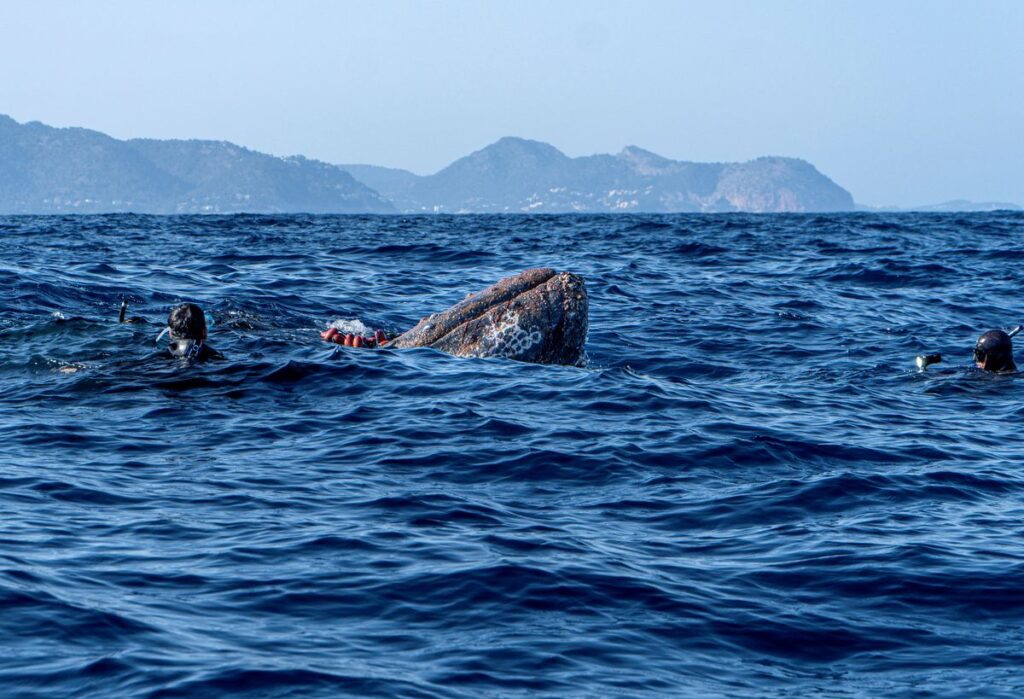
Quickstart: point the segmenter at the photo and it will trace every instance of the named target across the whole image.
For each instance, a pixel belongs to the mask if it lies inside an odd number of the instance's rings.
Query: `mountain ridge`
[[[22,124],[0,114],[0,213],[304,213],[443,213],[774,212],[851,211],[857,208],[850,194],[803,159],[767,156],[742,163],[707,163],[673,160],[631,144],[618,153],[570,157],[551,144],[510,135],[460,158],[430,176],[371,165],[336,165],[298,155],[279,158],[225,141],[193,139],[120,139],[83,127],[56,128],[35,121]]]
[[[851,195],[803,159],[766,156],[743,163],[703,163],[672,160],[636,146],[626,146],[617,155],[599,154],[571,158],[548,143],[515,137],[506,137],[458,159],[432,175],[417,175],[405,170],[363,165],[340,165],[406,213],[441,212],[457,213],[572,212],[704,212],[741,211],[764,212],[851,211],[857,208]]]
[[[279,157],[257,152],[226,141],[198,140],[116,139],[100,132],[78,127],[56,128],[37,122],[20,123],[0,114],[0,213],[22,214],[139,212],[147,213],[394,213],[392,205],[339,167],[299,156]]]
[[[932,204],[917,205],[908,207],[890,206],[860,206],[859,210],[867,212],[890,213],[970,213],[1004,211],[1023,211],[1024,207],[1018,204],[1010,202],[980,201],[982,202],[960,199],[955,199]]]

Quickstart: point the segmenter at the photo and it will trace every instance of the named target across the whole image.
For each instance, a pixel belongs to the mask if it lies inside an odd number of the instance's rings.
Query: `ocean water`
[[[971,369],[970,350],[981,331],[1023,323],[1024,214],[416,217],[0,217],[0,696],[80,697],[654,697],[1018,697],[1024,694],[1024,381]],[[336,321],[400,331],[502,277],[537,265],[583,273],[590,292],[589,362],[583,369],[452,358],[434,351],[346,349],[321,343],[317,332]],[[154,340],[172,303],[198,301],[215,316],[210,340],[228,359],[194,366],[157,356]],[[149,325],[114,323],[122,297]],[[941,351],[945,363],[919,373],[912,357]]]

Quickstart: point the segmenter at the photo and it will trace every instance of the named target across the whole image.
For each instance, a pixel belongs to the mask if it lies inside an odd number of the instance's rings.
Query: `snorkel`
[[[171,342],[177,339],[169,325],[164,327],[154,340],[154,342],[158,344],[165,335],[169,335]],[[214,318],[212,314],[205,314],[207,330],[207,335],[210,328],[214,327]],[[124,306],[122,306],[122,316],[124,312]],[[197,341],[201,344],[203,341]]]
[[[145,318],[138,316],[127,317],[128,302],[126,298],[122,298],[118,316],[118,322],[122,324],[126,323],[131,324],[145,324],[149,322]]]

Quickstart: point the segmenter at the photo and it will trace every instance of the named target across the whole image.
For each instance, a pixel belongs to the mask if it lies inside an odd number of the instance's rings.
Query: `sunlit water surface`
[[[1024,691],[1024,500],[1021,379],[971,370],[970,349],[980,331],[1023,322],[1024,214],[958,215],[499,217],[162,217],[0,218],[0,687],[4,696],[223,697],[731,696],[1021,696]],[[589,365],[573,368],[454,358],[429,350],[354,350],[322,344],[317,332],[338,319],[398,331],[503,277],[536,265],[585,274],[590,294]],[[216,318],[211,341],[228,360],[192,366],[159,357],[154,342],[171,304],[197,300]],[[123,296],[151,325],[114,323]],[[912,357],[925,351],[944,354],[944,364],[919,374]]]

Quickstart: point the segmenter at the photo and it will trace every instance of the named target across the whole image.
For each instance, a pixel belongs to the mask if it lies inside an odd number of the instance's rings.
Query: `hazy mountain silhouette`
[[[120,140],[84,128],[55,128],[35,122],[21,124],[0,114],[0,213],[92,213],[125,211],[159,213],[307,212],[312,213],[401,212],[600,212],[835,211],[855,209],[851,195],[803,160],[767,156],[745,163],[697,163],[671,160],[631,145],[618,154],[570,158],[548,143],[508,137],[458,160],[434,175],[420,176],[404,170],[364,165],[337,166],[299,156],[280,158],[221,141],[136,139]]]
[[[803,160],[768,156],[744,163],[699,163],[671,160],[631,145],[616,155],[599,155],[571,158],[547,143],[508,137],[456,161],[436,174],[421,177],[404,170],[364,165],[343,165],[354,177],[381,193],[403,212],[674,212],[742,211],[761,212],[854,210],[853,196]]]
[[[1017,204],[1008,202],[979,202],[961,199],[956,199],[935,204],[919,205],[909,207],[887,206],[863,206],[859,208],[865,211],[882,212],[913,212],[944,213],[959,212],[963,213],[972,212],[1018,211],[1024,210],[1024,208]]]
[[[117,140],[98,132],[80,128],[54,128],[35,122],[22,124],[0,114],[0,213],[94,213],[127,211],[147,213],[319,212],[394,212],[393,206],[339,167],[297,156],[281,158],[253,151],[227,142],[191,140]]]

